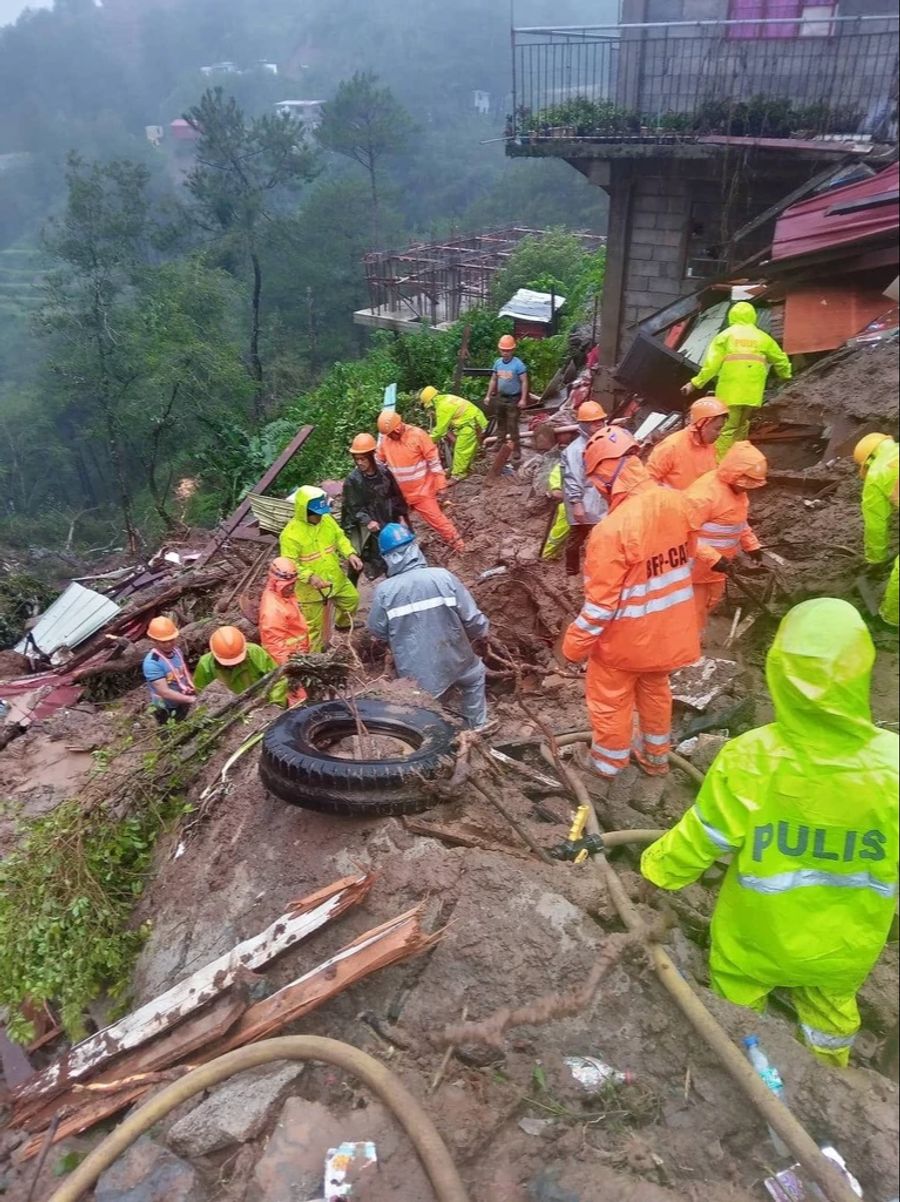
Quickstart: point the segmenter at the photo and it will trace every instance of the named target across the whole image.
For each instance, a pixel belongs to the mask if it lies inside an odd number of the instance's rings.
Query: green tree
[[[379,247],[379,197],[377,177],[378,169],[385,157],[396,154],[405,148],[414,130],[410,116],[388,87],[379,86],[378,77],[372,73],[356,72],[351,79],[342,82],[332,100],[323,105],[321,122],[316,134],[323,147],[354,160],[366,170],[369,178],[371,201],[373,248]]]
[[[575,296],[580,278],[587,267],[590,257],[577,237],[563,229],[555,229],[540,237],[526,237],[513,251],[503,269],[497,274],[492,291],[497,304],[505,303],[519,288],[536,288],[540,290],[553,291],[565,296],[569,302],[583,299]]]
[[[199,104],[191,108],[184,118],[200,133],[195,166],[184,183],[191,197],[193,218],[206,231],[237,245],[248,260],[252,274],[250,328],[248,354],[250,371],[255,381],[254,407],[257,420],[263,415],[264,371],[260,351],[260,338],[263,280],[260,225],[271,219],[278,197],[314,178],[318,169],[314,151],[305,144],[302,131],[290,115],[268,114],[248,119],[232,97],[226,97],[219,87],[205,92]]]

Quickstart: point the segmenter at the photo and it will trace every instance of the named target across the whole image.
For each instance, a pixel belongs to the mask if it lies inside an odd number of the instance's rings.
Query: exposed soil
[[[134,977],[134,1002],[144,1002],[281,914],[290,901],[363,866],[380,874],[366,902],[264,974],[278,988],[364,931],[416,904],[424,908],[426,926],[445,930],[431,954],[384,971],[342,994],[302,1023],[302,1030],[347,1040],[386,1060],[432,1115],[457,1160],[474,1202],[749,1202],[766,1197],[761,1183],[776,1161],[763,1126],[705,1046],[699,1042],[639,956],[621,959],[584,1013],[508,1033],[501,1051],[463,1045],[451,1059],[441,1083],[428,1093],[444,1052],[436,1036],[467,1009],[470,1020],[578,986],[621,924],[590,872],[571,864],[544,864],[530,854],[500,812],[470,788],[420,818],[475,837],[482,846],[459,847],[414,832],[400,819],[340,819],[288,806],[266,793],[257,777],[255,750],[240,760],[214,813],[185,840],[176,831],[159,845],[156,874],[134,916],[153,925]],[[535,559],[548,515],[528,513],[528,484],[510,475],[488,481],[482,469],[454,490],[449,509],[470,548],[460,559],[427,533],[421,539],[429,559],[459,572],[491,619],[495,647],[489,657],[494,745],[534,736],[537,727],[514,698],[506,654],[524,663],[525,706],[559,732],[587,726],[580,675],[561,669],[552,656],[553,640],[581,603],[580,582],[567,580],[561,565]],[[822,1067],[797,1041],[789,1014],[774,1006],[765,1017],[731,1006],[706,993],[705,947],[719,869],[668,901],[678,920],[667,941],[681,972],[700,987],[705,1001],[735,1039],[755,1031],[782,1072],[791,1106],[816,1139],[837,1145],[873,1202],[886,1202],[898,1193],[898,1088],[872,1068],[884,1034],[897,1019],[898,945],[891,943],[860,997],[866,1030],[853,1069],[844,1073]],[[827,592],[859,602],[853,582],[860,565],[859,482],[851,463],[808,469],[841,483],[813,509],[793,490],[775,485],[753,496],[751,518],[763,541],[785,558],[784,590],[769,601],[779,615],[797,598]],[[697,731],[697,713],[679,705],[675,720],[696,765],[706,767],[724,737],[770,719],[761,666],[773,626],[761,617],[737,645],[725,648],[734,610],[747,601],[732,590],[710,626],[706,653],[736,660],[730,686],[709,706],[707,730]],[[764,417],[828,425],[844,412],[859,425],[895,417],[896,348],[862,352],[825,375],[798,381]],[[299,1077],[294,1093],[325,1105],[352,1138],[376,1137],[382,1172],[368,1199],[422,1202],[432,1195],[414,1155],[382,1109],[339,1074],[320,1066]],[[50,722],[0,754],[15,791],[58,786],[58,773],[82,771],[96,718],[80,712],[65,737]],[[597,809],[606,828],[667,826],[690,805],[695,786],[678,772],[655,782],[628,770]],[[565,839],[572,813],[568,798],[509,775],[491,789],[540,847]],[[261,1202],[252,1167],[267,1145],[266,1134],[250,1146],[196,1161],[222,1202]],[[593,1055],[634,1074],[634,1083],[592,1100],[581,1095],[563,1069],[565,1055]],[[890,727],[898,723],[896,648],[880,651],[873,690],[874,717]],[[613,857],[626,889],[644,906],[635,853],[625,848]],[[247,732],[232,729],[195,788],[210,784]],[[122,702],[133,723],[143,721],[137,695]],[[396,754],[395,741],[375,735],[376,754]],[[416,696],[407,685],[378,681],[394,696]],[[380,1038],[361,1016],[365,1012],[387,1024]],[[370,652],[359,628],[352,637],[366,663]],[[502,565],[507,573],[478,581],[481,572]],[[534,770],[552,772],[541,759],[528,757]],[[43,1175],[49,1185],[56,1148]],[[373,586],[362,588],[364,614]]]

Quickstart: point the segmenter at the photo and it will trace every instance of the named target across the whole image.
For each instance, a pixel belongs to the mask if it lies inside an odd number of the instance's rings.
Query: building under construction
[[[364,264],[371,306],[354,312],[355,324],[398,331],[445,328],[468,310],[489,301],[493,280],[518,245],[527,237],[542,238],[547,231],[520,227],[511,227],[428,244],[418,244],[399,252],[374,252],[365,256]],[[594,251],[605,245],[605,237],[590,233],[577,233],[586,250]]]

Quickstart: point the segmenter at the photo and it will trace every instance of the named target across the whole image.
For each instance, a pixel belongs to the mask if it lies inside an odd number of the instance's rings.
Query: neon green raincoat
[[[570,532],[570,527],[567,516],[564,502],[560,501],[555,509],[553,519],[541,549],[541,559],[554,560],[561,552]],[[547,479],[547,493],[561,492],[563,487],[562,474],[562,463],[556,463],[552,468]]]
[[[451,430],[456,433],[451,472],[451,478],[460,479],[467,475],[478,449],[480,433],[487,428],[488,420],[483,411],[475,404],[452,394],[439,394],[434,397],[435,423],[431,436],[436,443]]]
[[[676,826],[644,852],[640,866],[645,877],[664,889],[677,889],[696,880],[721,855],[733,856],[713,914],[710,965],[713,989],[735,1002],[761,1009],[773,987],[791,987],[805,1041],[820,1058],[846,1065],[859,1018],[854,997],[884,947],[895,910],[898,882],[898,736],[872,725],[869,706],[870,676],[876,652],[858,611],[844,601],[821,597],[796,606],[783,619],[767,658],[767,682],[775,705],[776,721],[728,741],[712,764],[696,802]]]
[[[205,653],[199,660],[194,673],[194,684],[199,693],[215,680],[221,681],[232,693],[240,694],[277,666],[271,656],[259,645],[247,642],[247,657],[240,664],[229,666],[220,665],[211,652]],[[281,677],[270,689],[267,699],[278,705],[285,706],[287,701],[288,681]]]
[[[359,605],[359,594],[342,569],[341,562],[355,553],[352,544],[331,515],[323,515],[318,523],[312,524],[306,515],[309,501],[325,495],[320,488],[305,486],[298,489],[295,500],[295,516],[283,529],[280,536],[280,554],[296,561],[298,572],[296,595],[309,629],[311,651],[322,651],[325,605],[330,601],[334,602],[337,626],[348,626]],[[328,583],[326,589],[321,591],[309,583],[312,576],[318,576]]]
[[[719,459],[734,442],[746,440],[749,434],[749,409],[761,406],[769,368],[773,366],[780,379],[789,380],[792,374],[790,360],[775,340],[756,326],[757,314],[753,305],[745,301],[740,301],[731,306],[728,315],[729,326],[713,338],[708,348],[701,371],[689,382],[697,389],[703,389],[708,382],[717,377],[715,396],[730,407],[729,419],[715,445]]]
[[[877,449],[866,471],[862,493],[862,513],[864,524],[864,545],[866,561],[870,563],[883,563],[889,558],[891,518],[898,510],[898,474],[900,470],[900,446],[892,439],[886,439]],[[884,620],[894,626],[900,625],[900,566],[896,557],[879,614]]]

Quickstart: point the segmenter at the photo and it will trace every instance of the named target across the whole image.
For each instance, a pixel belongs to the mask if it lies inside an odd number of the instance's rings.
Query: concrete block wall
[[[691,204],[691,190],[688,181],[661,174],[637,174],[632,185],[629,244],[626,251],[623,279],[620,346],[624,349],[634,336],[628,327],[682,295],[686,244]]]

